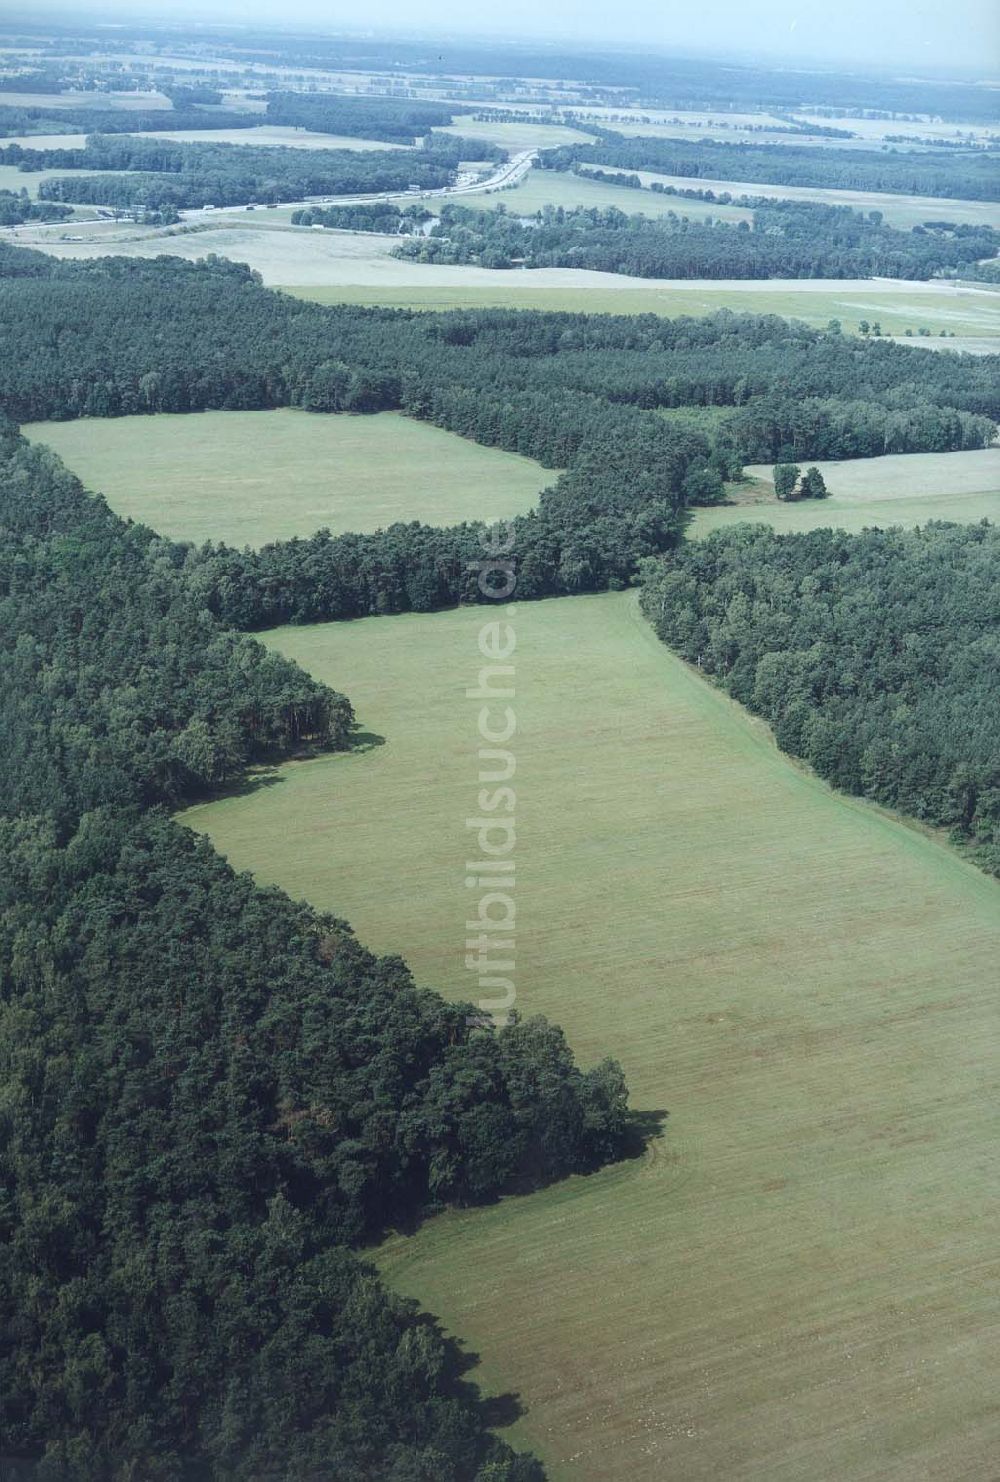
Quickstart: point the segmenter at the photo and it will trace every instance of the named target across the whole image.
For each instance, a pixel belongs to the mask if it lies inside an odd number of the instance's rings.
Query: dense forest
[[[995,437],[996,425],[990,417],[929,404],[904,405],[891,398],[882,403],[843,397],[803,397],[798,399],[763,396],[744,406],[734,408],[717,427],[714,440],[719,447],[731,446],[745,462],[814,458],[828,459],[859,458],[914,452],[973,450],[989,446]]]
[[[600,136],[594,144],[572,144],[541,152],[536,163],[542,168],[569,170],[578,164],[599,165],[627,171],[642,170],[677,176],[782,185],[861,190],[995,201],[1000,199],[1000,182],[994,157],[985,152],[949,151],[833,149],[820,146],[772,144],[710,140],[686,141],[650,136],[629,137],[591,127]]]
[[[8,426],[0,428],[0,482],[3,488],[3,540],[0,546],[0,684],[4,697],[0,771],[6,805],[15,811],[68,810],[73,816],[105,802],[173,803],[241,778],[249,762],[282,758],[311,746],[342,748],[348,744],[353,718],[349,703],[252,639],[224,631],[187,589],[182,551],[112,514],[102,499],[87,495],[48,449],[31,447]]]
[[[123,208],[141,206],[155,210],[302,200],[306,196],[329,194],[362,194],[406,190],[411,184],[427,190],[450,184],[460,159],[469,157],[471,142],[449,135],[431,135],[421,150],[360,151],[349,149],[308,149],[209,142],[185,143],[120,135],[90,135],[82,149],[34,150],[13,144],[0,149],[0,162],[26,171],[68,168],[77,173],[40,182],[40,199]],[[90,170],[128,173],[89,175]],[[482,146],[476,147],[476,158],[483,155]]]
[[[260,115],[216,108],[210,112],[195,107],[175,104],[173,108],[125,109],[94,105],[78,106],[11,105],[0,102],[0,138],[36,134],[63,134],[77,132],[84,134],[141,133],[198,129],[230,129],[255,127],[262,121]]]
[[[801,119],[769,109],[767,115],[757,122],[750,122],[745,116],[731,122],[721,115],[712,119],[712,138],[716,129],[721,131],[732,130],[740,135],[752,134],[785,135],[800,138],[824,138],[844,140],[857,138],[857,130],[821,124],[813,119]],[[585,130],[596,123],[598,132],[610,129],[614,123],[625,121],[646,126],[663,121],[641,111],[611,117],[596,115],[574,109],[566,109],[562,116],[565,122]],[[689,129],[704,129],[704,120],[675,116],[671,122]]]
[[[457,109],[454,103],[383,97],[359,97],[328,93],[274,92],[267,95],[266,121],[271,124],[290,125],[319,133],[366,138],[400,144],[415,144],[433,128],[451,125]]]
[[[983,867],[1000,875],[1000,767],[995,704],[1000,682],[996,636],[1000,619],[1000,531],[986,522],[969,526],[930,524],[925,529],[776,535],[766,527],[744,525],[686,545],[669,558],[646,565],[641,605],[662,639],[772,725],[780,747],[803,758],[835,786],[951,830]]]
[[[530,218],[510,216],[503,207],[482,211],[447,203],[429,235],[399,245],[394,255],[434,263],[474,263],[490,268],[574,267],[646,277],[681,278],[849,278],[874,276],[917,279],[965,271],[1000,250],[1000,232],[987,227],[963,226],[933,230],[918,225],[908,232],[886,225],[880,212],[864,213],[847,208],[810,203],[768,201],[754,208],[751,222],[695,222],[671,212],[657,219],[616,209],[546,207]]]
[[[777,462],[983,446],[993,437],[999,403],[996,357],[933,356],[890,342],[869,343],[770,317],[722,313],[697,320],[478,311],[432,314],[322,307],[266,291],[246,268],[219,260],[194,265],[177,260],[64,262],[8,247],[0,250],[0,319],[11,354],[0,365],[0,405],[16,420],[295,405],[317,413],[398,410],[484,444],[533,457],[555,473],[536,510],[516,521],[520,590],[526,597],[599,590],[633,581],[640,559],[677,545],[691,505],[720,500],[746,458]],[[203,606],[223,622],[243,628],[445,606],[477,594],[465,568],[480,536],[475,524],[442,530],[411,523],[368,535],[316,535],[243,552],[210,546],[184,556],[189,581]],[[723,407],[729,414],[708,431],[659,412],[682,408]]]
[[[86,134],[135,133],[205,129],[253,128],[263,123],[289,126],[345,137],[358,137],[405,145],[416,144],[433,128],[451,125],[461,109],[455,103],[318,93],[270,92],[264,114],[204,105],[212,99],[206,94],[198,94],[192,89],[170,89],[173,108],[123,109],[94,105],[78,106],[13,105],[0,103],[0,137],[79,132]]]
[[[620,1155],[627,1145],[626,1091],[614,1062],[578,1071],[560,1031],[540,1020],[490,1028],[470,1008],[416,988],[401,960],[373,958],[343,924],[233,873],[208,845],[148,806],[241,777],[249,760],[349,740],[350,705],[247,637],[222,630],[193,596],[184,567],[187,552],[117,518],[51,457],[4,428],[0,442],[0,657],[5,700],[0,858],[0,1055],[8,1108],[0,1123],[0,1409],[6,1457],[40,1458],[39,1482],[143,1477],[153,1482],[298,1476],[535,1482],[541,1469],[484,1431],[491,1415],[463,1379],[463,1358],[411,1304],[392,1297],[348,1249],[437,1208],[523,1189]]]
[[[153,412],[297,405],[316,410],[368,411],[395,408],[451,426],[469,436],[530,455],[552,469],[568,465],[595,417],[611,426],[626,407],[645,410],[686,406],[744,407],[763,397],[785,401],[811,397],[864,401],[894,407],[948,407],[993,418],[1000,412],[997,356],[933,355],[888,340],[868,342],[771,316],[722,312],[696,319],[481,310],[426,314],[310,304],[265,289],[247,268],[219,258],[192,264],[179,259],[66,261],[0,243],[0,318],[8,353],[0,362],[0,405],[17,421]]]

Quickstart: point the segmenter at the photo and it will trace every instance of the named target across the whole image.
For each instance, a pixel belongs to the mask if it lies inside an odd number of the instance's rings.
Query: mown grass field
[[[868,526],[922,525],[931,520],[952,520],[963,524],[985,518],[1000,522],[1000,448],[964,452],[893,455],[878,458],[817,462],[831,495],[823,501],[745,503],[695,510],[691,531],[696,536],[746,520],[767,523],[781,533],[833,526],[856,532]],[[745,471],[765,492],[772,490],[773,465],[748,465]]]
[[[63,108],[93,107],[97,109],[119,109],[127,111],[169,110],[174,106],[168,97],[158,92],[126,92],[122,93],[68,90],[60,93],[47,94],[28,92],[3,91],[4,106],[31,108],[42,108],[46,111]]]
[[[307,149],[347,149],[364,152],[395,150],[411,146],[352,136],[345,136],[311,131],[291,126],[263,124],[243,129],[228,129],[185,130],[145,134],[141,136],[186,142],[226,143],[270,147],[291,147]]]
[[[1000,493],[1000,447],[955,452],[911,454],[829,461],[819,460],[813,465],[820,469],[832,499],[841,502],[867,502],[873,498],[900,499],[990,493]],[[772,482],[773,464],[747,465],[746,472],[751,477]]]
[[[471,194],[460,199],[459,204],[488,209],[503,203],[509,214],[532,214],[546,206],[609,208],[616,207],[627,214],[643,214],[650,217],[665,216],[670,210],[698,221],[710,214],[717,220],[737,221],[750,219],[752,211],[731,206],[719,206],[601,182],[567,172],[531,169],[520,183],[508,189]],[[441,205],[431,200],[427,205],[432,209]]]
[[[429,1306],[482,1357],[475,1377],[495,1392],[518,1390],[527,1413],[507,1434],[543,1455],[556,1482],[720,1482],[983,1482],[998,1440],[991,1358],[997,1312],[986,1287],[997,1255],[985,1214],[995,1195],[988,1157],[996,1135],[995,985],[1000,939],[1000,888],[937,841],[830,790],[777,753],[766,731],[667,652],[626,593],[518,605],[516,615],[518,1007],[561,1022],[583,1062],[611,1053],[623,1061],[637,1110],[670,1114],[641,1159],[483,1210],[449,1213],[375,1253],[391,1283]],[[208,833],[234,864],[350,919],[366,943],[408,957],[418,979],[464,999],[476,994],[462,961],[470,895],[463,884],[477,788],[475,685],[482,609],[277,631],[265,641],[352,696],[363,729],[386,738],[381,747],[283,768],[273,786],[189,811],[185,821]]]
[[[594,134],[570,126],[529,122],[502,122],[480,121],[470,116],[458,116],[453,125],[436,127],[431,131],[435,134],[453,135],[493,143],[512,152],[527,149],[549,149],[577,143],[593,142]]]
[[[151,138],[163,141],[218,143],[313,149],[352,149],[364,152],[388,150],[410,147],[369,139],[310,132],[296,127],[265,124],[241,129],[184,129],[168,131],[136,131],[137,137]],[[4,146],[17,144],[24,148],[46,149],[78,149],[84,146],[87,134],[79,132],[66,134],[28,135],[4,139]],[[30,180],[36,177],[29,175],[25,179]]]
[[[315,415],[294,410],[141,416],[26,425],[22,430],[34,441],[50,445],[89,488],[100,491],[118,513],[150,525],[166,536],[194,541],[221,540],[238,547],[314,533],[317,529],[370,531],[404,519],[444,525],[468,519],[508,517],[531,508],[554,474],[522,456],[485,448],[436,427],[392,413],[364,416]]]
[[[54,168],[30,172],[21,172],[16,165],[0,165],[0,189],[19,193],[22,189],[26,189],[30,198],[34,200],[38,199],[38,188],[42,183],[55,178],[67,178],[72,176],[73,172],[63,169]],[[123,172],[94,170],[85,173],[96,175],[112,175],[129,173]],[[10,232],[5,230],[2,235],[4,240],[19,240],[20,234],[14,238]]]
[[[869,191],[762,183],[709,178],[694,178],[646,171],[637,171],[646,186],[655,181],[685,189],[691,188],[731,193],[734,197],[755,196],[847,207],[864,212],[879,210],[889,224],[904,229],[932,220],[945,220],[988,226],[1000,226],[1000,203],[974,200],[943,198]]]
[[[431,310],[491,306],[573,312],[628,314],[655,313],[670,317],[707,314],[726,307],[738,312],[781,314],[823,329],[831,319],[839,319],[845,332],[857,332],[861,320],[878,321],[885,334],[900,334],[923,327],[937,335],[942,331],[959,336],[993,337],[1000,335],[1000,292],[857,280],[848,285],[825,286],[817,280],[805,280],[802,285],[736,282],[708,286],[703,282],[637,285],[635,278],[617,287],[612,274],[587,274],[584,281],[574,281],[575,269],[510,272],[494,286],[472,277],[482,270],[456,268],[439,270],[443,275],[425,287],[415,275],[422,265],[408,263],[408,281],[394,284],[389,275],[380,283],[284,286],[286,293],[324,303],[358,303]],[[533,282],[545,271],[545,281]],[[425,276],[436,270],[424,267]],[[550,281],[561,273],[563,281]]]

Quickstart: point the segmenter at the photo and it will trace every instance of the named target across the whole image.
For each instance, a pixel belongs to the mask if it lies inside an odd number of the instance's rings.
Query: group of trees
[[[784,501],[797,501],[803,499],[819,499],[828,497],[828,490],[820,470],[814,466],[808,468],[800,480],[801,469],[795,464],[782,463],[775,466],[773,472],[773,486],[777,498]]]
[[[293,225],[309,226],[318,225],[334,229],[392,234],[407,234],[416,230],[432,216],[421,204],[414,203],[402,208],[390,202],[380,201],[367,204],[325,207],[314,206],[293,211],[291,218]]]
[[[2,189],[0,193],[0,227],[16,226],[31,221],[49,222],[62,220],[72,215],[72,208],[48,202],[33,202],[25,189],[18,192]]]
[[[993,418],[914,399],[908,388],[901,394],[888,394],[882,403],[855,398],[767,395],[734,409],[716,429],[715,440],[719,447],[732,447],[747,462],[788,461],[803,458],[835,459],[872,457],[890,454],[917,452],[969,451],[990,446],[997,432]]]
[[[9,92],[32,94],[58,93],[63,90],[63,73],[58,63],[50,66],[30,67],[25,70],[16,72],[4,72],[0,79],[0,93]]]
[[[224,631],[187,585],[184,550],[116,517],[100,498],[88,495],[47,449],[26,444],[8,425],[0,428],[0,483],[3,493],[0,561],[0,686],[4,695],[0,772],[4,797],[12,811],[80,812],[107,802],[174,803],[239,779],[249,763],[288,756],[312,747],[344,748],[354,721],[349,703],[249,637]]]
[[[271,92],[267,98],[266,121],[271,124],[290,125],[314,132],[349,137],[359,137],[406,145],[415,144],[434,128],[451,125],[456,112],[463,111],[455,103],[384,97],[362,97],[331,93]]]
[[[431,135],[420,150],[361,151],[349,149],[310,149],[210,142],[184,143],[121,134],[88,136],[82,149],[35,150],[14,144],[0,149],[0,162],[28,171],[68,168],[76,173],[41,181],[39,198],[127,209],[140,205],[155,210],[287,201],[328,194],[368,194],[405,191],[411,184],[427,190],[450,184],[460,158],[468,158],[468,144],[453,135]],[[93,169],[112,173],[87,175]]]
[[[261,115],[248,112],[213,108],[210,113],[201,108],[175,103],[173,108],[123,109],[92,104],[77,106],[12,105],[0,103],[0,138],[38,134],[64,134],[76,131],[85,134],[134,134],[177,130],[253,128],[261,123]]]
[[[756,205],[750,222],[690,221],[671,212],[657,219],[616,209],[546,207],[531,218],[510,217],[503,207],[484,211],[448,204],[428,236],[399,245],[395,255],[429,262],[474,263],[491,268],[576,267],[648,277],[675,278],[864,277],[873,276],[925,279],[940,273],[964,271],[1000,250],[1000,232],[988,227],[962,226],[949,231],[899,230],[885,224],[880,213],[809,203],[769,201]]]
[[[993,201],[1000,200],[1000,186],[993,158],[987,152],[963,150],[950,151],[835,149],[819,145],[758,143],[710,140],[687,141],[655,136],[624,136],[605,129],[591,128],[599,136],[595,143],[576,143],[541,152],[537,162],[542,169],[569,170],[578,164],[598,165],[626,171],[642,170],[677,176],[812,187],[847,189]]]
[[[208,615],[187,571],[189,551],[119,519],[50,456],[5,427],[0,434],[0,682],[5,698],[0,756],[0,1069],[8,1097],[0,1132],[0,1412],[6,1460],[37,1460],[39,1481],[139,1475],[153,1482],[298,1475],[464,1482],[539,1482],[542,1469],[486,1432],[490,1415],[463,1377],[463,1357],[412,1304],[390,1296],[350,1248],[449,1203],[472,1203],[592,1167],[627,1147],[626,1089],[613,1061],[580,1072],[559,1030],[540,1019],[490,1028],[470,1008],[416,988],[401,960],[373,958],[342,923],[236,874],[210,848],[149,804],[178,801],[240,777],[249,761],[349,741],[349,702]]]
[[[669,558],[649,563],[644,574],[642,607],[664,641],[717,680],[739,701],[771,723],[780,747],[803,758],[835,786],[952,830],[985,868],[1000,875],[1000,764],[996,727],[997,661],[996,633],[1000,615],[1000,531],[985,522],[969,526],[931,524],[915,531],[869,530],[857,535],[826,529],[805,534],[776,535],[766,527],[744,525],[683,546]]]

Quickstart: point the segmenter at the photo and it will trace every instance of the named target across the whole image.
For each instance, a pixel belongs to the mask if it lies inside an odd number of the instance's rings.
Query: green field
[[[307,149],[348,149],[364,152],[383,152],[389,150],[404,149],[410,146],[364,138],[309,131],[297,127],[264,124],[243,129],[194,129],[145,133],[139,136],[182,142],[224,143],[270,147],[291,147]]]
[[[600,275],[605,283],[532,284],[533,272],[519,273],[523,283],[473,284],[438,283],[427,287],[410,283],[369,285],[286,286],[285,293],[323,303],[355,303],[431,310],[493,306],[557,311],[623,314],[655,313],[670,317],[707,314],[726,307],[738,312],[781,314],[823,329],[835,317],[846,332],[856,332],[861,319],[878,320],[885,334],[900,334],[923,327],[937,335],[941,330],[958,335],[1000,337],[1000,292],[928,288],[920,284],[895,285],[861,280],[848,286],[817,287],[817,280],[807,280],[801,285],[737,282],[709,288],[702,282],[664,287],[651,282],[648,287],[614,286],[613,275]]]
[[[24,435],[53,447],[87,487],[100,491],[118,513],[149,524],[165,536],[194,541],[221,540],[238,547],[314,533],[317,529],[370,531],[398,521],[420,520],[439,525],[479,518],[505,518],[531,508],[555,475],[528,458],[483,447],[435,427],[391,412],[370,416],[318,415],[292,410],[262,412],[211,412],[25,425]]]
[[[889,224],[905,230],[929,220],[946,220],[986,226],[1000,226],[1000,205],[996,202],[899,194],[895,193],[749,182],[714,178],[696,178],[638,170],[639,177],[646,187],[655,181],[682,189],[696,189],[728,192],[735,197],[756,196],[848,207],[863,212],[879,209]]]
[[[158,92],[125,92],[121,93],[67,90],[63,92],[50,94],[27,92],[4,91],[3,98],[4,106],[50,110],[64,108],[120,109],[126,111],[169,110],[174,106],[168,97]]]
[[[636,1109],[670,1115],[642,1159],[484,1210],[450,1213],[383,1245],[376,1258],[392,1283],[432,1309],[482,1357],[476,1377],[493,1391],[518,1391],[527,1412],[507,1436],[537,1449],[557,1482],[720,1482],[933,1482],[982,1482],[997,1451],[995,1388],[989,1368],[997,1314],[985,1291],[996,1247],[984,1215],[993,1198],[995,987],[1000,938],[1000,888],[935,839],[835,793],[779,755],[767,732],[658,644],[628,593],[520,604],[516,612],[518,1007],[561,1022],[584,1062],[611,1052],[623,1061]],[[238,866],[350,919],[367,944],[408,956],[418,979],[461,998],[477,996],[462,961],[470,896],[463,883],[477,790],[475,685],[482,609],[276,631],[266,641],[352,696],[363,729],[385,738],[384,746],[283,768],[274,785],[187,813]]]
[[[29,172],[24,172],[13,165],[0,165],[0,189],[18,193],[25,188],[32,200],[38,199],[38,189],[41,183],[57,178],[72,178],[73,172],[66,169],[53,168]],[[130,172],[92,170],[85,173],[89,175],[111,175],[126,174]],[[6,231],[2,234],[5,240],[16,240]]]
[[[461,116],[455,124],[433,128],[432,133],[458,136],[493,143],[512,152],[529,149],[549,149],[577,143],[591,143],[595,135],[570,126],[528,122],[502,122],[479,121],[469,116]]]
[[[782,533],[831,526],[857,532],[867,526],[921,525],[930,520],[950,520],[966,523],[985,518],[1000,523],[1000,448],[974,451],[901,455],[818,463],[831,495],[826,500],[780,503],[766,495],[773,490],[770,465],[748,465],[745,471],[764,493],[765,501],[696,510],[691,530],[696,536],[746,520],[767,523]]]
[[[642,213],[650,217],[661,217],[671,211],[699,220],[710,214],[717,220],[750,220],[752,211],[731,206],[718,206],[600,182],[566,172],[532,169],[520,183],[508,189],[463,196],[459,204],[488,209],[502,203],[510,214],[532,214],[547,205],[567,207],[617,208],[628,214]],[[435,203],[429,200],[428,204],[433,210]]]

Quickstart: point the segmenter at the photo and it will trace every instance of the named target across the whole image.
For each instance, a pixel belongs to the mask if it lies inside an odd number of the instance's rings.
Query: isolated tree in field
[[[795,491],[801,470],[797,465],[789,463],[779,463],[774,466],[773,475],[773,482],[776,495],[780,500],[792,500],[795,496]]]
[[[819,469],[814,466],[810,466],[803,476],[798,496],[805,499],[819,499],[826,498],[829,492],[824,479]]]

